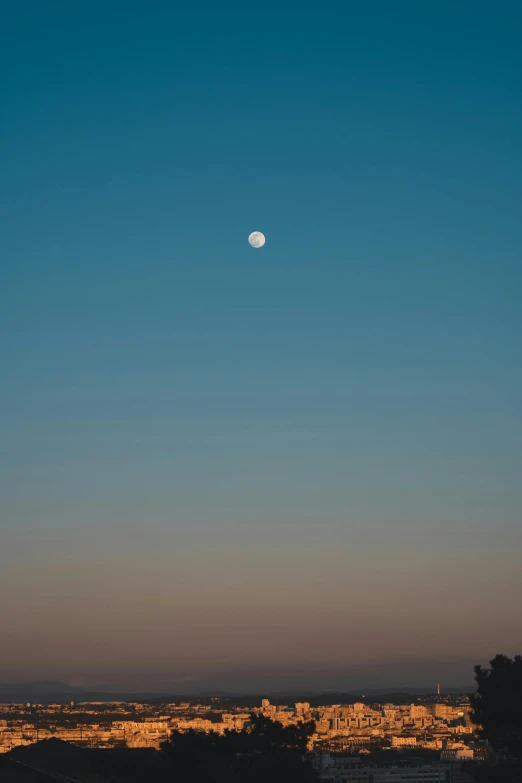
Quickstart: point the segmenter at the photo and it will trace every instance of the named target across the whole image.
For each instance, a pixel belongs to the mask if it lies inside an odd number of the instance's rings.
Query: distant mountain
[[[46,702],[56,702],[58,703],[67,702],[77,698],[82,694],[81,690],[71,687],[60,681],[30,681],[32,682],[9,683],[0,684],[0,703],[7,703]]]
[[[394,686],[396,687],[374,688],[359,688],[355,689],[350,693],[365,695],[365,696],[384,695],[390,693],[408,693],[414,695],[431,695],[436,692],[433,686],[425,687]],[[442,691],[442,695],[446,694],[471,693],[476,691],[476,685],[463,685],[465,686],[444,687]]]
[[[8,683],[0,684],[0,693],[19,692],[45,693],[49,692],[60,693],[72,693],[77,692],[81,689],[74,688],[60,681],[32,681],[30,682]]]
[[[238,703],[252,705],[260,702],[262,698],[269,698],[276,702],[289,704],[299,701],[308,701],[315,704],[348,703],[359,700],[368,702],[372,700],[378,701],[390,697],[416,697],[434,695],[434,687],[417,687],[359,688],[351,690],[322,692],[317,690],[297,689],[264,692],[243,690],[231,691],[198,687],[182,690],[178,693],[168,690],[134,691],[130,688],[125,691],[114,686],[97,686],[89,690],[70,686],[60,681],[37,681],[29,682],[0,684],[0,703],[52,702],[59,703],[77,702],[144,701],[178,701],[185,700],[193,702],[198,700],[214,698],[230,703]],[[477,689],[473,684],[459,687],[447,687],[443,689],[443,695],[462,693],[472,693]]]

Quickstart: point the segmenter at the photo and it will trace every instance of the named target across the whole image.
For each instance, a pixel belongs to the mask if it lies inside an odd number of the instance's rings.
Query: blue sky
[[[14,596],[3,625],[5,675],[113,676],[114,657],[132,645],[128,674],[153,670],[193,677],[225,672],[244,659],[276,667],[290,657],[309,672],[328,667],[351,675],[369,655],[377,664],[414,659],[418,680],[424,660],[481,660],[500,651],[514,653],[522,638],[511,622],[520,578],[521,391],[520,340],[522,129],[520,30],[522,11],[519,2],[397,2],[244,8],[204,4],[186,12],[167,2],[6,3],[0,37],[2,66],[0,296],[1,407],[0,496],[2,577]],[[266,233],[266,247],[253,251],[246,241],[254,229]],[[222,620],[209,647],[204,634],[218,615]],[[402,606],[395,632],[385,618]],[[64,636],[79,609],[85,621]],[[161,655],[147,643],[161,638]]]

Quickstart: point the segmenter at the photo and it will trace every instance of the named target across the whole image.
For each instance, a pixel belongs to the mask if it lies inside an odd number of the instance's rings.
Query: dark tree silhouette
[[[522,759],[522,657],[518,655],[511,659],[503,655],[498,655],[490,661],[490,668],[475,667],[475,679],[477,683],[477,693],[470,698],[473,709],[472,720],[481,727],[480,732],[497,752],[505,752],[518,759]]]
[[[162,745],[161,753],[162,781],[197,781],[201,783],[241,783],[249,781],[255,782],[288,783],[306,783],[316,781],[317,777],[304,760],[308,739],[315,729],[314,722],[286,726],[262,716],[252,715],[249,727],[239,731],[225,731],[224,735],[194,731],[173,732],[169,740]]]

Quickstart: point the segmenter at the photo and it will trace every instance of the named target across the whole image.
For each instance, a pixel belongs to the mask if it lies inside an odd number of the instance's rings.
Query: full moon
[[[258,248],[262,247],[265,243],[265,237],[262,233],[258,231],[254,231],[249,235],[248,240],[249,244],[254,248]]]

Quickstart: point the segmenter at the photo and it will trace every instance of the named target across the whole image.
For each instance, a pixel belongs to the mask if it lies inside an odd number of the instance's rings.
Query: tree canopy
[[[318,779],[304,759],[309,738],[315,728],[314,722],[286,726],[262,716],[252,715],[250,725],[241,731],[227,731],[222,735],[213,732],[207,733],[195,731],[180,732],[175,731],[162,746],[161,755],[164,780],[196,780],[200,783],[239,783],[243,781],[261,782],[270,779],[271,783],[305,783]]]
[[[470,698],[473,709],[472,719],[480,726],[481,733],[496,751],[505,752],[518,759],[522,759],[522,657],[518,655],[511,659],[503,655],[498,655],[490,661],[490,668],[483,668],[479,665],[475,667],[475,679],[477,683],[477,693]]]

